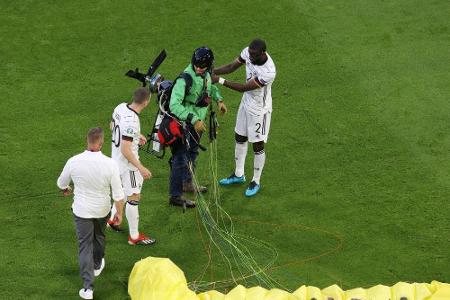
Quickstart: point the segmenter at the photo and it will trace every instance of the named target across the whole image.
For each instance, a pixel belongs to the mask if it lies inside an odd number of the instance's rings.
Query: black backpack
[[[170,107],[169,109],[171,95],[173,87],[178,79],[182,78],[184,79],[186,84],[185,87],[185,98],[189,91],[192,86],[193,82],[191,75],[185,72],[182,72],[176,79],[172,81],[170,80],[166,80],[161,82],[159,86],[158,93],[158,100],[160,107],[162,107],[166,112],[170,113]]]
[[[170,145],[181,138],[183,134],[179,123],[175,120],[174,116],[170,117],[164,114],[164,116],[157,128],[152,131],[157,134],[159,143],[166,146]],[[192,86],[193,80],[191,76],[187,73],[183,72],[173,81],[167,80],[161,82],[159,86],[158,93],[158,100],[160,107],[160,109],[171,115],[170,110],[170,100],[173,87],[178,79],[183,78],[186,84],[185,89],[185,98],[189,91]]]

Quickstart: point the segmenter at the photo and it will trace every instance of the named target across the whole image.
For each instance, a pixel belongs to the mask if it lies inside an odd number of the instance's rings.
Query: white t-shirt
[[[138,152],[139,148],[140,126],[139,114],[129,107],[128,103],[120,103],[114,110],[112,116],[113,127],[112,130],[112,157],[118,164],[121,172],[128,170],[136,171],[138,169],[124,157],[121,151],[121,145],[124,138],[132,141],[132,152],[138,161],[139,160],[139,156]]]
[[[57,181],[57,184],[60,189],[66,189],[72,180],[74,184],[74,195],[72,207],[74,215],[83,218],[103,218],[108,214],[111,208],[111,199],[110,194],[112,189],[112,197],[115,201],[124,200],[124,194],[120,178],[118,166],[115,161],[99,152],[94,152],[86,150],[82,153],[74,156],[68,160],[62,172]]]
[[[246,67],[246,81],[254,79],[263,87],[251,91],[247,91],[243,94],[242,101],[246,109],[251,112],[258,114],[264,113],[272,110],[272,104],[271,87],[276,75],[276,69],[273,60],[267,52],[266,54],[268,58],[264,64],[260,66],[251,63],[248,48],[247,47],[241,51],[239,61],[245,63]]]

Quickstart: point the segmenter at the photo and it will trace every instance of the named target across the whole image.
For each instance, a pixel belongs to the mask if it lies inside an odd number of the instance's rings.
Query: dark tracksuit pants
[[[195,162],[198,155],[198,144],[201,137],[195,131],[191,125],[190,128],[190,134],[187,139],[189,143],[189,146],[181,140],[176,141],[171,147],[172,156],[169,162],[171,168],[169,184],[169,192],[170,196],[181,196],[183,192],[183,182],[189,182],[193,179],[187,163],[192,162],[193,170],[195,167]]]
[[[74,214],[74,219],[79,247],[79,259],[80,275],[84,282],[82,286],[86,289],[93,289],[94,275],[94,268],[99,270],[103,256],[104,258],[105,246],[105,232],[106,224],[109,214],[103,218],[96,218],[88,219],[79,217]]]

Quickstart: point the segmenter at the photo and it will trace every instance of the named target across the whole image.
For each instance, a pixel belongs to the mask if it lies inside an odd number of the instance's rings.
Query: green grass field
[[[206,44],[214,50],[217,65],[228,63],[255,37],[264,38],[277,67],[277,77],[273,87],[274,110],[261,191],[254,199],[243,197],[245,187],[221,188],[223,206],[235,220],[236,231],[262,239],[276,247],[279,256],[270,275],[292,291],[303,284],[325,287],[335,283],[346,289],[407,281],[411,282],[450,281],[450,103],[450,40],[449,1],[388,0],[383,1],[329,0],[231,1],[11,1],[1,0],[0,8],[1,175],[0,299],[77,299],[81,281],[78,274],[77,246],[69,199],[63,198],[56,187],[56,180],[67,159],[84,150],[84,137],[88,128],[98,126],[107,127],[113,109],[118,103],[129,100],[137,82],[124,76],[128,69],[138,67],[144,69],[162,48],[167,49],[168,57],[158,71],[173,79],[189,62],[193,49]],[[199,277],[208,259],[201,241],[195,210],[182,215],[181,210],[167,206],[168,180],[167,159],[161,160],[142,154],[142,160],[155,176],[144,184],[140,228],[158,239],[156,246],[145,248],[127,246],[126,234],[107,233],[106,270],[96,282],[95,295],[97,299],[127,299],[127,280],[134,263],[147,256],[168,257],[184,271],[189,282]],[[235,117],[241,94],[221,88],[230,112],[220,120],[218,175],[227,177],[234,167],[233,133]],[[203,279],[211,281],[228,278],[229,274],[217,264]],[[152,103],[151,108],[143,113],[142,126],[146,133],[151,127],[156,106]],[[211,181],[206,175],[207,153],[201,153],[198,176],[203,184]],[[244,69],[226,78],[243,83]],[[252,177],[252,155],[250,151],[247,160],[247,176]],[[108,143],[103,153],[111,154]]]

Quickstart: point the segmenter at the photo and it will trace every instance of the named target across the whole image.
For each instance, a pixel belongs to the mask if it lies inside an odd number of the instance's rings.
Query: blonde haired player
[[[125,214],[129,225],[129,232],[128,243],[131,245],[150,245],[155,243],[155,240],[138,231],[139,219],[139,211],[138,209],[141,197],[141,191],[144,179],[150,179],[152,175],[150,171],[140,163],[138,153],[139,145],[146,144],[146,139],[140,132],[140,122],[139,115],[149,104],[151,95],[148,89],[142,87],[135,90],[133,94],[133,100],[131,104],[121,103],[114,109],[110,126],[112,131],[112,158],[118,163],[120,171],[120,175],[126,198]],[[113,207],[111,212],[111,216],[108,222],[109,227],[116,231],[121,231],[120,224],[115,218],[115,208]]]
[[[234,173],[230,176],[219,181],[220,185],[227,185],[245,182],[244,168],[247,151],[248,142],[253,143],[254,159],[254,172],[253,177],[244,194],[249,197],[254,196],[260,189],[260,180],[266,157],[264,149],[264,145],[267,141],[269,132],[272,109],[272,104],[271,87],[276,75],[276,70],[274,62],[270,56],[266,51],[266,43],[260,39],[256,39],[251,42],[249,46],[243,49],[239,57],[229,64],[220,67],[214,70],[213,82],[218,82],[226,87],[243,93],[242,99],[240,105],[237,115],[235,130],[235,159],[236,165]],[[233,72],[243,65],[246,67],[246,84],[235,83],[217,76],[221,74],[228,74]]]

